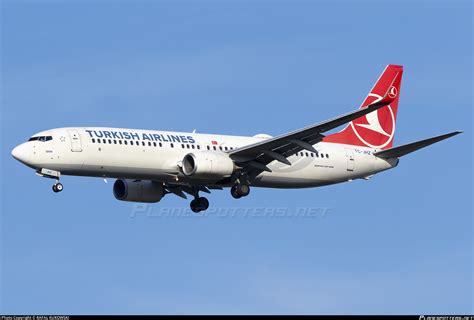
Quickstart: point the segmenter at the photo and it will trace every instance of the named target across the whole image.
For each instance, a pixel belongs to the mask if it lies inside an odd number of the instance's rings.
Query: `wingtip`
[[[447,133],[441,136],[445,136],[443,137],[447,138],[453,137],[459,134],[463,133],[463,131],[460,130],[454,131],[453,132]]]

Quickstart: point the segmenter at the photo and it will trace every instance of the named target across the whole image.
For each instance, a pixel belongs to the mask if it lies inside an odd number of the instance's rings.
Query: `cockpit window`
[[[32,137],[27,141],[41,141],[43,142],[52,140],[52,136],[35,136],[37,137]]]

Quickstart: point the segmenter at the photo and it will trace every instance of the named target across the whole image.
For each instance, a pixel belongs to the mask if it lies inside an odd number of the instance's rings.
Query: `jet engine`
[[[118,200],[136,202],[142,202],[151,203],[160,201],[164,194],[164,189],[163,184],[155,181],[139,180],[121,179],[117,179],[113,186],[113,193],[116,199]]]
[[[234,170],[234,162],[225,154],[221,153],[201,151],[202,152],[190,153],[184,156],[182,163],[182,167],[183,173],[187,176],[191,176],[207,178],[222,178],[230,176]]]

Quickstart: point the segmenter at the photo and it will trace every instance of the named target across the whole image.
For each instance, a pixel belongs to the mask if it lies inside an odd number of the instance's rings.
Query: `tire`
[[[248,196],[248,195],[250,192],[250,188],[248,184],[238,184],[236,188],[238,194],[242,197]]]
[[[237,189],[236,186],[232,186],[231,189],[231,194],[233,198],[237,199],[241,198],[241,195],[237,193]]]
[[[57,191],[57,192],[61,192],[63,189],[63,185],[61,183],[57,183],[56,185],[55,183],[55,187]]]
[[[190,207],[193,212],[196,213],[200,212],[201,211],[196,200],[192,200],[190,203]]]
[[[200,210],[201,211],[207,210],[209,206],[209,202],[207,198],[203,197],[199,197],[201,198],[198,198],[197,203]]]
[[[57,193],[58,191],[56,187],[56,185],[55,183],[52,187],[53,192]]]

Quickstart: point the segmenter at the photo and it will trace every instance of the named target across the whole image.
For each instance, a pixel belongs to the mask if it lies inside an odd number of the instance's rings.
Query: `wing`
[[[394,99],[390,97],[389,92],[394,83],[400,78],[400,72],[397,72],[393,77],[392,81],[387,83],[384,89],[385,95],[373,103],[365,107],[345,114],[329,120],[300,129],[259,142],[242,147],[229,152],[229,155],[238,166],[242,168],[242,173],[246,174],[250,177],[255,177],[263,171],[272,171],[266,166],[271,162],[276,160],[286,164],[291,165],[287,158],[303,149],[317,153],[313,145],[321,141],[324,136],[323,133],[381,108],[391,103]]]

